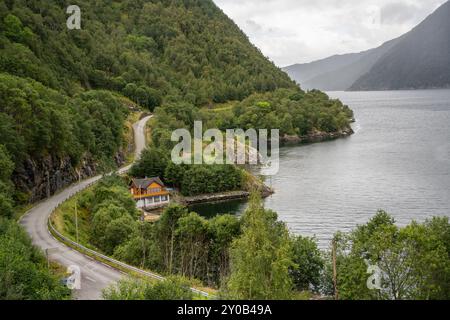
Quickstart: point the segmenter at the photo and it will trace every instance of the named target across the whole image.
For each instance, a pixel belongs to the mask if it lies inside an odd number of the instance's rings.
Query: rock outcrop
[[[32,203],[47,198],[73,183],[83,179],[91,177],[99,172],[99,164],[91,159],[87,157],[81,161],[77,168],[73,166],[69,157],[60,158],[53,156],[47,156],[40,159],[27,159],[20,168],[17,168],[13,175],[13,181],[24,199],[30,203]],[[114,159],[115,162],[119,167],[125,163],[125,157],[123,152],[119,152]]]
[[[283,144],[292,144],[311,143],[315,143],[342,138],[350,136],[354,133],[353,129],[349,127],[343,130],[336,132],[331,132],[331,133],[319,131],[313,132],[307,135],[301,136],[292,136],[286,135],[280,139]]]

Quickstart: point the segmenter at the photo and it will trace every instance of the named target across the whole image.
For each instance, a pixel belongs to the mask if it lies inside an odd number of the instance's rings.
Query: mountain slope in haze
[[[356,81],[350,88],[350,90],[388,90],[411,89],[450,88],[450,2],[447,2],[438,9],[420,24],[408,33],[403,36],[399,42],[380,59],[376,63],[369,72]]]
[[[350,53],[352,54],[337,55],[327,58],[309,63],[292,65],[282,69],[294,80],[298,83],[305,89],[312,89],[315,87],[310,87],[308,84],[309,81],[322,75],[330,73],[336,70],[346,66],[350,65],[359,59],[361,54],[359,53]]]
[[[319,88],[326,91],[339,91],[348,89],[356,80],[369,71],[378,60],[381,57],[393,47],[398,40],[398,39],[387,42],[378,48],[369,50],[358,54],[352,57],[354,58],[352,62],[339,68],[333,70],[329,72],[318,75],[308,80],[305,84],[308,89]]]
[[[398,40],[396,39],[387,42],[380,47],[359,53],[354,53],[342,55],[338,55],[314,62],[306,64],[289,66],[284,69],[296,82],[300,84],[303,89],[318,89],[326,91],[340,91],[348,89],[358,79],[363,75],[368,72],[377,61],[381,57],[393,47]]]
[[[408,33],[396,39],[387,42],[377,48],[362,52],[331,57],[306,64],[289,66],[283,69],[305,89],[317,89],[329,91],[340,90],[383,90],[441,88],[450,87],[450,1],[439,8],[419,25]]]

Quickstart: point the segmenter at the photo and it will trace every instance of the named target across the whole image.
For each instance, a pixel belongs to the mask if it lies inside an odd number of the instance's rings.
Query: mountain
[[[324,74],[328,74],[333,72],[341,68],[352,64],[359,59],[361,54],[355,53],[340,55],[335,55],[331,57],[309,63],[301,64],[297,64],[284,68],[284,71],[287,72],[292,79],[301,84],[302,88],[307,89],[314,89],[316,86],[310,86],[309,83],[310,80],[320,77]]]
[[[286,68],[285,71],[305,89],[317,89],[328,91],[340,91],[348,89],[359,78],[370,70],[377,60],[394,46],[397,40],[393,40],[384,44],[378,48],[359,53],[333,56],[329,58],[321,60],[315,63],[301,65]],[[306,74],[307,78],[302,81],[301,74]]]
[[[388,90],[411,89],[450,88],[450,2],[447,2],[411,31],[403,36],[394,47],[379,59],[369,72],[360,77],[350,88],[350,90]]]
[[[152,111],[160,105],[177,102],[198,107],[215,103],[244,99],[252,94],[268,92],[281,88],[296,88],[295,83],[252,45],[245,34],[210,0],[144,0],[102,1],[80,0],[76,2],[81,10],[81,30],[69,30],[65,24],[69,16],[66,11],[71,1],[28,1],[24,0],[8,1],[0,0],[0,212],[11,212],[11,198],[17,203],[25,203],[46,197],[79,178],[91,175],[102,168],[104,163],[109,166],[124,163],[123,150],[126,146],[124,124],[129,112],[127,107],[137,104]],[[10,177],[16,187],[11,189]]]
[[[341,90],[388,90],[407,89],[440,88],[450,87],[450,18],[450,1],[439,8],[419,25],[408,33],[396,39],[386,42],[382,46],[364,52],[333,56],[325,59],[306,64],[295,65],[284,68],[287,73],[305,89],[319,89],[328,91]]]
[[[243,99],[252,93],[270,91],[280,87],[292,87],[292,81],[271,62],[266,59],[257,48],[252,45],[245,34],[210,0],[182,0],[96,1],[82,0],[76,2],[81,10],[81,30],[68,30],[65,23],[69,16],[66,11],[71,1],[0,1],[0,71],[23,77],[29,77],[53,89],[62,89],[70,95],[88,89],[104,89],[119,92],[152,108],[159,103],[144,101],[132,86],[142,87],[149,95],[160,95],[191,102],[197,105],[207,104],[211,98],[215,102]]]

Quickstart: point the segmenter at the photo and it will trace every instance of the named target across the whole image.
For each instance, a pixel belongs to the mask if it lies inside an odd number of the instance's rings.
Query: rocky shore
[[[231,201],[231,200],[248,199],[252,193],[249,191],[241,190],[239,191],[232,191],[220,193],[209,194],[205,194],[194,196],[188,197],[184,197],[180,195],[175,196],[176,202],[186,206],[203,203],[213,203]],[[265,198],[273,194],[275,192],[270,188],[263,184],[259,189],[262,197]]]
[[[184,197],[182,201],[183,201],[185,205],[190,205],[202,203],[219,202],[234,200],[239,199],[246,199],[250,196],[250,192],[246,191],[232,191],[228,192],[212,194],[207,194],[189,197]]]
[[[318,131],[302,136],[285,136],[281,138],[281,143],[285,145],[298,144],[316,143],[348,137],[354,134],[354,130],[350,127],[337,132],[330,132],[332,133]],[[243,199],[248,199],[251,193],[250,191],[231,191],[233,192],[228,192],[213,194],[208,194],[189,197],[179,197],[178,201],[184,205],[190,205],[204,203],[224,202],[232,200]],[[254,176],[248,173],[249,177],[248,182],[244,189],[249,190],[258,190],[263,198],[270,197],[275,191]]]
[[[286,135],[281,138],[281,143],[285,145],[315,143],[333,140],[340,138],[350,137],[355,132],[350,127],[343,130],[329,133],[329,132],[316,131],[311,133],[307,135],[299,136],[292,136]]]

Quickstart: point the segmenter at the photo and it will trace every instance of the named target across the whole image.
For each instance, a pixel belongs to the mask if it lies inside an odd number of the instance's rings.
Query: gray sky
[[[308,62],[327,57],[331,55],[362,51],[375,47],[408,31],[420,22],[447,0],[213,0],[228,16],[232,18],[249,37],[252,42],[267,56],[279,66]]]

